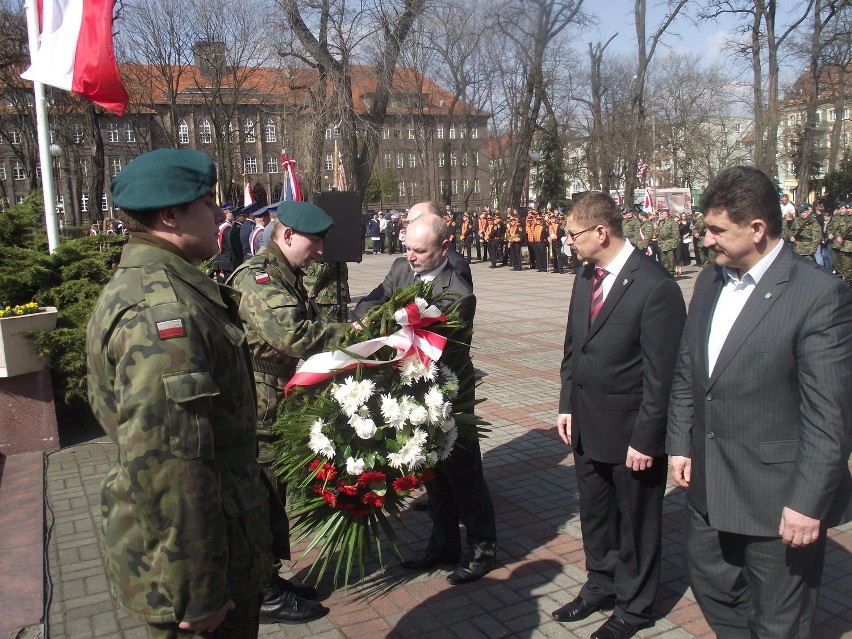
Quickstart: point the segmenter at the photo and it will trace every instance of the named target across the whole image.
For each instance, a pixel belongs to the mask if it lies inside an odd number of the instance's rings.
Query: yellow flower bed
[[[12,317],[31,314],[39,311],[39,306],[35,302],[31,302],[22,305],[10,306],[5,306],[4,308],[0,308],[0,318]]]

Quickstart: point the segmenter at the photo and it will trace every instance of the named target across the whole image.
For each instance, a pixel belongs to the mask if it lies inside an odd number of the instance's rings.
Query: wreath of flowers
[[[272,446],[275,472],[289,488],[288,507],[296,520],[292,530],[298,533],[296,543],[309,540],[303,556],[316,548],[317,552],[308,574],[316,570],[318,583],[337,554],[334,576],[336,584],[341,573],[348,584],[353,565],[357,563],[363,578],[365,559],[375,546],[380,564],[382,535],[389,541],[394,552],[399,556],[392,521],[398,520],[407,498],[433,476],[434,465],[450,456],[459,439],[482,437],[488,424],[474,415],[475,400],[461,400],[459,387],[474,380],[462,380],[445,364],[430,358],[415,346],[402,353],[398,347],[383,346],[368,358],[357,357],[358,363],[319,384],[297,388],[283,400],[274,429],[277,436]],[[361,329],[348,332],[341,351],[346,354],[352,346],[401,332],[399,311],[407,309],[418,315],[430,309],[434,317],[426,323],[430,335],[447,338],[449,348],[469,348],[470,332],[454,311],[434,318],[436,299],[429,284],[418,282],[371,310],[361,321]]]

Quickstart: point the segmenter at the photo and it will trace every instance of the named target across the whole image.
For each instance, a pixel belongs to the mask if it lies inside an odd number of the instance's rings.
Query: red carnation
[[[420,481],[414,475],[404,475],[394,481],[393,486],[397,493],[409,492],[415,489],[420,485]]]
[[[362,500],[363,503],[374,508],[381,508],[384,502],[384,497],[379,495],[372,491],[365,494]]]
[[[320,459],[316,458],[310,463],[309,468],[309,470],[312,472],[316,470],[319,466],[321,462]]]
[[[329,463],[325,463],[316,473],[316,478],[324,482],[333,480],[337,473],[336,469]]]
[[[386,480],[386,474],[379,471],[366,471],[359,476],[358,480],[358,484],[363,487],[367,487],[374,484],[384,483]]]
[[[330,491],[326,490],[322,490],[322,497],[327,503],[330,507],[334,508],[336,505],[336,495]]]

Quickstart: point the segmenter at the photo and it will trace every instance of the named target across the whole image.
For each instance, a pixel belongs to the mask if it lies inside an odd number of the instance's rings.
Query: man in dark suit
[[[472,272],[470,266],[464,258],[455,248],[450,241],[448,253],[446,257],[458,276],[473,288]],[[427,214],[435,215],[444,220],[439,208],[431,200],[417,203],[411,207],[406,217],[407,222],[411,223],[422,215]]]
[[[686,315],[682,294],[667,270],[625,240],[617,205],[608,195],[596,193],[585,196],[571,208],[566,224],[567,243],[588,263],[575,280],[570,307],[561,372],[562,387],[556,427],[563,440],[573,448],[579,495],[579,506],[588,578],[576,598],[552,614],[560,622],[580,621],[614,601],[616,609],[607,621],[591,635],[591,639],[619,639],[630,637],[650,621],[660,572],[662,506],[667,470],[664,448],[668,399],[680,335]]]
[[[437,463],[433,480],[426,482],[432,530],[424,555],[417,559],[403,562],[403,567],[413,570],[428,570],[440,564],[459,564],[446,579],[454,585],[475,581],[495,568],[496,528],[493,505],[483,474],[481,453],[478,439],[461,439],[448,460]],[[438,305],[446,312],[457,308],[466,325],[462,333],[450,339],[441,360],[455,372],[460,381],[459,400],[463,403],[474,399],[474,372],[468,345],[472,331],[476,302],[471,286],[460,277],[448,260],[449,242],[447,226],[440,215],[424,214],[409,224],[406,236],[406,256],[396,260],[382,283],[355,306],[354,314],[360,318],[372,307],[388,300],[395,290],[409,286],[416,280],[433,281],[435,294],[443,296]],[[472,552],[461,562],[460,520],[465,526],[468,544]]]
[[[686,533],[687,575],[700,607],[716,634],[723,638],[770,637],[789,639],[810,637],[825,552],[826,527],[849,520],[851,478],[848,468],[852,434],[852,295],[840,281],[794,253],[782,240],[780,205],[771,179],[752,167],[732,167],[718,174],[701,196],[706,225],[705,245],[716,253],[715,267],[705,269],[697,279],[681,346],[670,402],[667,446],[674,482],[688,490]]]

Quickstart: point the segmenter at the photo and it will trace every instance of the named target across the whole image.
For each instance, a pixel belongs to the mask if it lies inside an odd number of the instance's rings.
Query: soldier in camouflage
[[[239,310],[251,353],[257,399],[256,422],[261,466],[271,481],[281,502],[286,500],[286,487],[279,482],[272,469],[269,448],[273,435],[272,430],[284,388],[296,370],[299,360],[338,346],[347,324],[327,324],[321,319],[315,303],[309,297],[302,280],[302,269],[322,256],[323,238],[333,225],[332,219],[317,206],[303,202],[282,202],[277,209],[267,244],[254,256],[238,268],[228,281],[241,294]],[[276,575],[264,591],[260,617],[261,623],[300,622],[318,618],[328,610],[317,603],[305,600],[316,596],[313,588],[286,580]]]
[[[822,239],[822,230],[820,225],[817,221],[811,214],[811,209],[804,205],[799,217],[793,224],[791,239],[794,243],[795,251],[800,255],[813,260],[816,251],[819,246]]]
[[[118,449],[117,459],[101,484],[104,537],[108,575],[115,599],[133,615],[147,622],[148,637],[212,637],[234,639],[257,637],[260,593],[269,576],[273,547],[267,491],[255,457],[254,388],[236,300],[192,263],[217,253],[217,223],[221,215],[214,198],[215,165],[201,152],[160,149],[139,156],[111,182],[112,196],[131,235],[115,274],[98,299],[87,330],[88,395],[94,415]]]
[[[669,209],[663,208],[660,213],[657,231],[658,231],[658,245],[662,264],[672,275],[676,275],[677,265],[677,258],[678,242],[680,235],[677,221],[672,218]]]
[[[635,246],[639,246],[641,241],[640,234],[640,221],[636,218],[633,210],[629,208],[623,212],[623,228],[624,236]]]
[[[327,321],[340,321],[346,319],[347,311],[347,305],[351,300],[348,282],[348,267],[346,262],[335,262],[315,261],[303,269],[303,283],[310,299],[315,302],[321,318]],[[338,267],[340,276],[340,299],[338,304]]]

